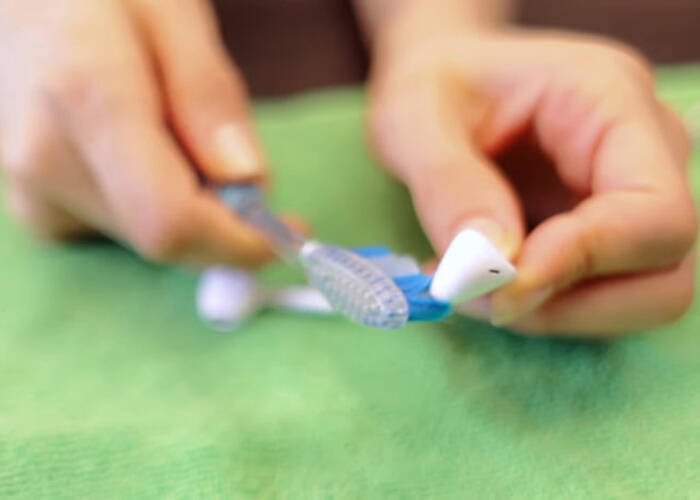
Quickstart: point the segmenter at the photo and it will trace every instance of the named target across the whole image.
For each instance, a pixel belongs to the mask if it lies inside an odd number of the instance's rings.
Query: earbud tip
[[[218,330],[234,330],[258,310],[260,290],[256,281],[253,276],[246,272],[225,267],[213,267],[201,274],[196,295],[198,313],[202,319]]]
[[[473,229],[464,229],[452,241],[439,264],[432,281],[430,293],[435,299],[455,303],[461,303],[482,296],[511,281],[516,278],[516,271],[514,267],[493,243],[481,233]]]

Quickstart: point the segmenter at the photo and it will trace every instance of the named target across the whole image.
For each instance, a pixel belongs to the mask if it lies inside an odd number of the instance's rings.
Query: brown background
[[[358,81],[365,77],[368,62],[348,0],[215,0],[225,39],[238,64],[242,67],[252,91],[257,95],[278,95],[313,88]],[[655,62],[671,62],[700,60],[700,0],[520,0],[515,18],[522,24],[563,28],[607,34],[635,45]]]

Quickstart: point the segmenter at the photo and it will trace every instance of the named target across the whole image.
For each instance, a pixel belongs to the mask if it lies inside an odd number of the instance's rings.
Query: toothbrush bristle
[[[330,245],[315,244],[308,252],[303,252],[301,259],[312,285],[324,294],[329,303],[337,310],[354,320],[368,326],[388,329],[399,328],[405,325],[409,316],[409,305],[404,295],[393,280],[368,260],[348,250]]]

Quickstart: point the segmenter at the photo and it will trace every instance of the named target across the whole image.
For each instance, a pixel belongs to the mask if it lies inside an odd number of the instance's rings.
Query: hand
[[[420,220],[438,253],[442,253],[454,235],[469,224],[484,231],[517,263],[518,280],[494,293],[490,301],[467,304],[467,311],[522,332],[581,335],[609,335],[655,326],[678,318],[691,303],[694,284],[694,247],[697,229],[696,214],[686,178],[690,140],[679,118],[655,96],[653,74],[643,60],[629,49],[606,40],[545,31],[487,30],[448,27],[410,37],[405,25],[377,41],[371,88],[371,133],[376,150],[392,172],[410,188]]]
[[[193,163],[201,175],[215,181],[259,180],[265,175],[261,156],[251,124],[245,87],[235,67],[228,59],[219,38],[213,12],[206,0],[180,0],[169,2],[150,0],[0,0],[0,63],[3,75],[0,81],[0,162],[5,172],[6,198],[12,212],[35,232],[47,237],[65,237],[95,229],[133,246],[139,253],[154,260],[199,265],[216,262],[244,265],[258,264],[271,256],[264,239],[230,214],[225,207],[201,187]]]

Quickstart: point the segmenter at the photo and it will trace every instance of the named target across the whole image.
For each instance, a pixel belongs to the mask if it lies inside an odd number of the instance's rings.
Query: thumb
[[[371,116],[374,145],[393,173],[406,183],[411,193],[418,216],[436,251],[442,255],[456,233],[468,227],[481,231],[510,259],[516,254],[522,241],[524,232],[522,212],[517,197],[509,183],[499,169],[473,145],[465,132],[467,128],[462,117],[456,114],[465,112],[463,107],[450,106],[443,101],[443,96],[424,92],[420,95],[412,95],[394,95],[390,101],[375,103]]]
[[[254,132],[245,83],[228,56],[220,38],[214,13],[207,0],[180,0],[165,10],[160,2],[136,1],[138,12],[155,53],[166,95],[167,111],[178,137],[204,175],[215,182],[228,182],[258,180],[265,175],[265,162]]]

